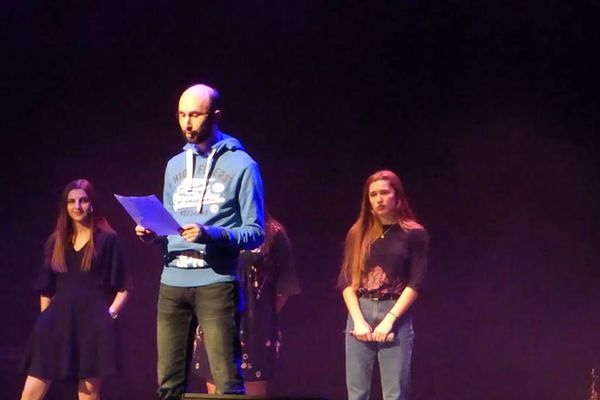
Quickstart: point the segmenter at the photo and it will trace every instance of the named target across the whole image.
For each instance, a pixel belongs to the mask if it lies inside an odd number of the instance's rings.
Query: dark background
[[[304,294],[291,299],[283,315],[285,335],[284,362],[273,385],[276,393],[345,398],[343,332],[346,311],[335,285],[344,234],[358,213],[362,183],[372,171],[386,167],[401,175],[416,213],[431,235],[429,284],[415,307],[416,343],[413,374],[413,399],[586,399],[592,367],[600,368],[600,317],[598,233],[600,199],[598,129],[600,123],[598,60],[600,6],[594,1],[399,1],[395,2],[309,1],[96,2],[5,1],[0,4],[2,129],[2,230],[0,384],[2,398],[16,398],[24,382],[17,365],[38,310],[38,298],[30,287],[41,260],[42,244],[52,230],[60,191],[69,180],[88,177],[102,193],[107,216],[126,244],[136,289],[120,320],[125,345],[125,371],[106,382],[105,399],[152,399],[155,391],[155,308],[161,260],[158,249],[145,246],[134,237],[132,223],[111,194],[161,194],[165,163],[182,145],[174,115],[179,94],[192,83],[204,82],[219,88],[224,100],[223,130],[239,138],[261,166],[269,209],[288,229]],[[76,398],[73,385],[57,384],[48,399]]]

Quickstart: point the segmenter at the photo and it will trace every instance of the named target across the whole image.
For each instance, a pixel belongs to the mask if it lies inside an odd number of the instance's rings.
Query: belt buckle
[[[383,301],[387,300],[391,298],[391,295],[387,293],[380,293],[373,299],[376,301]]]

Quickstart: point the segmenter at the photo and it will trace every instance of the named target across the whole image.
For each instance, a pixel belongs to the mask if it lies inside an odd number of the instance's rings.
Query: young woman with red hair
[[[414,335],[411,314],[411,307],[417,298],[423,284],[427,266],[428,235],[423,227],[416,220],[400,180],[396,174],[387,170],[374,172],[365,182],[359,216],[348,232],[345,244],[344,257],[338,282],[349,312],[346,331],[346,380],[349,400],[369,400],[374,360],[378,358],[384,400],[394,399],[407,400],[409,395],[410,369]]]

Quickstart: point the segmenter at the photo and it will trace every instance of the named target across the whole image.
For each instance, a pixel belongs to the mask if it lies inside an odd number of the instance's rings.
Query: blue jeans
[[[238,282],[227,282],[198,287],[177,287],[161,284],[159,292],[157,318],[158,376],[158,395],[161,400],[179,399],[185,391],[187,366],[191,355],[191,346],[194,336],[196,318],[203,328],[207,353],[211,371],[217,388],[217,394],[244,394],[243,378],[240,371],[241,349],[239,337],[240,293]]]
[[[383,399],[388,400],[408,400],[409,394],[411,361],[414,337],[410,312],[398,318],[392,329],[395,335],[393,342],[368,342],[360,341],[346,333],[345,345],[346,357],[346,381],[349,400],[369,400],[373,368],[376,355],[378,359],[381,378]],[[374,329],[385,316],[395,303],[393,299],[381,301],[377,301],[359,298],[359,304],[364,317],[367,322]],[[353,330],[354,324],[349,314],[346,330],[349,331]]]

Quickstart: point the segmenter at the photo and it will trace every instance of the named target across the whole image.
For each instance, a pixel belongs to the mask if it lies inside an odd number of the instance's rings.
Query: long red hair
[[[369,187],[373,182],[381,180],[388,182],[394,191],[397,202],[395,209],[398,225],[404,230],[423,228],[417,222],[400,179],[394,172],[387,170],[379,170],[368,177],[363,188],[360,211],[357,219],[347,233],[344,249],[344,256],[338,280],[338,287],[343,288],[350,286],[356,290],[359,286],[365,258],[368,254],[371,245],[383,232],[382,222],[373,214],[369,198]]]
[[[105,218],[101,215],[101,210],[97,201],[98,196],[96,191],[92,184],[86,179],[78,179],[67,184],[62,193],[58,209],[58,215],[54,231],[48,241],[46,248],[46,263],[56,272],[67,272],[67,266],[65,260],[65,249],[73,243],[75,232],[73,222],[69,216],[67,210],[67,205],[69,192],[74,189],[81,189],[85,191],[91,204],[90,222],[91,235],[83,256],[81,268],[84,272],[90,270],[95,251],[94,231],[97,229],[108,231],[113,231]]]

